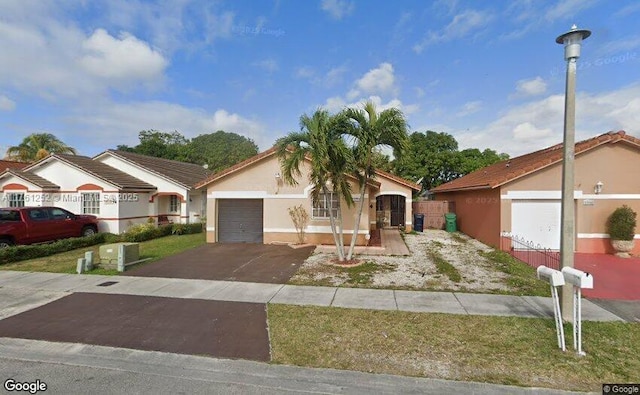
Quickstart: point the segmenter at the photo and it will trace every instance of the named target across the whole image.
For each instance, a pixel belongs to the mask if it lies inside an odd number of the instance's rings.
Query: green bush
[[[153,224],[138,224],[130,227],[127,231],[122,234],[122,240],[128,242],[140,242],[150,240],[161,236],[161,230]]]
[[[198,223],[193,224],[175,224],[171,225],[171,234],[178,235],[193,234],[202,232],[202,224]]]
[[[48,256],[58,253],[80,248],[82,248],[104,243],[108,234],[104,233],[99,233],[92,236],[79,238],[72,238],[60,240],[52,243],[44,244],[28,245],[18,246],[0,249],[0,264],[20,261]]]
[[[627,205],[623,205],[622,207],[618,207],[609,217],[607,221],[607,232],[612,240],[633,240],[635,234],[636,220],[637,213]]]

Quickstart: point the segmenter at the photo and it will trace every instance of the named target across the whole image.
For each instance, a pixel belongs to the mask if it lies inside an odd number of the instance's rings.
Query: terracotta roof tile
[[[495,188],[523,176],[530,174],[543,168],[562,161],[562,144],[557,144],[541,150],[499,162],[478,170],[460,178],[439,186],[430,191],[436,193],[475,189]],[[623,130],[616,132],[610,132],[585,140],[575,143],[575,154],[577,155],[602,145],[623,142],[640,148],[640,139],[626,134]]]
[[[19,170],[24,168],[30,164],[28,163],[15,161],[5,160],[0,160],[0,171],[2,171],[6,169],[15,169]]]
[[[212,173],[201,166],[196,164],[160,158],[119,150],[109,150],[104,153],[97,156],[96,158],[106,153],[133,163],[151,172],[168,179],[188,188],[192,188],[203,179]]]

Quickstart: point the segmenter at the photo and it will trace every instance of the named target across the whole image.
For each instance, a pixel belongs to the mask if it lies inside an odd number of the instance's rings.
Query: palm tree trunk
[[[330,199],[329,202],[329,216],[332,233],[337,250],[337,253],[339,261],[344,261],[344,250],[341,246],[341,244],[339,241],[337,232],[335,219],[333,215],[333,209],[332,204]],[[323,187],[322,190],[325,196],[329,196],[329,190],[325,187]]]
[[[364,181],[360,188],[360,201],[358,205],[358,210],[355,221],[352,239],[350,245],[347,256],[346,260],[351,260],[354,252],[356,240],[357,239],[361,218],[364,205],[364,197],[367,183],[366,180]]]
[[[338,218],[340,225],[338,234],[339,246],[343,260],[345,255],[344,248],[344,240],[343,231],[344,227],[343,225],[344,223],[342,215],[341,205],[339,205],[337,209],[338,217]]]

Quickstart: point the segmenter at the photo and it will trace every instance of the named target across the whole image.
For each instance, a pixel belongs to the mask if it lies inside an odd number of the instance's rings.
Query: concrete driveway
[[[294,249],[288,246],[256,244],[215,243],[217,244],[208,244],[126,271],[126,276],[134,276],[233,281],[282,284],[287,282],[313,250],[313,247]]]

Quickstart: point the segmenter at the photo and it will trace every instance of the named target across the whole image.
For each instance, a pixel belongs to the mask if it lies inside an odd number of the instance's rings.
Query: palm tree
[[[350,207],[353,203],[350,186],[346,173],[350,171],[351,157],[351,152],[336,129],[336,120],[326,110],[318,109],[312,116],[302,115],[300,119],[300,131],[291,133],[276,142],[277,153],[280,160],[283,179],[288,185],[297,185],[302,173],[300,169],[304,161],[309,160],[311,166],[309,174],[309,180],[312,186],[311,195],[314,204],[318,204],[323,193],[324,199],[334,193]],[[344,261],[344,247],[342,233],[342,212],[339,204],[335,215],[331,199],[327,199],[329,206],[328,210],[331,228],[339,260]],[[340,224],[338,231],[336,221]]]
[[[6,155],[6,159],[19,161],[22,162],[33,162],[41,159],[52,153],[69,154],[76,154],[76,150],[64,143],[52,134],[46,133],[34,133],[24,138],[20,144],[16,146],[12,146],[7,149]]]
[[[350,260],[352,258],[363,209],[366,185],[375,178],[376,170],[376,148],[387,146],[393,149],[394,157],[399,158],[408,145],[408,126],[402,112],[397,107],[384,110],[378,114],[374,103],[369,101],[364,104],[363,109],[348,108],[339,116],[341,132],[352,139],[352,147],[354,155],[356,170],[360,191],[360,198],[350,246],[346,259]]]

